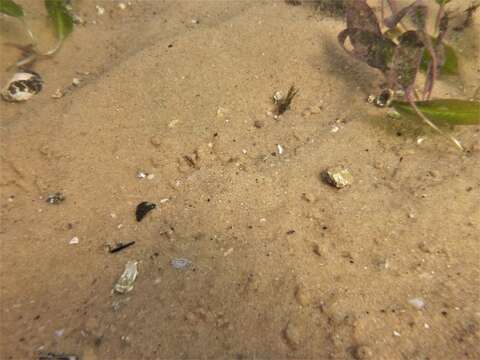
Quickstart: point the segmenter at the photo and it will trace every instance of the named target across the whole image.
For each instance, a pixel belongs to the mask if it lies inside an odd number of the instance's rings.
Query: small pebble
[[[64,94],[60,89],[56,89],[55,93],[51,95],[52,98],[57,99],[61,98],[65,95]]]
[[[308,292],[303,285],[298,285],[295,292],[295,297],[298,303],[302,306],[306,306],[310,304],[311,300],[309,295]]]
[[[147,177],[147,173],[146,173],[142,171],[139,172],[138,171],[136,177],[140,179],[145,179]]]
[[[300,345],[301,341],[301,335],[300,330],[298,327],[291,323],[289,323],[286,328],[284,332],[284,335],[288,345],[292,348],[295,349]]]
[[[96,5],[96,7],[97,15],[101,16],[105,13],[105,9],[101,6],[100,5]]]
[[[65,198],[64,194],[60,192],[55,192],[57,193],[49,194],[46,200],[47,203],[57,205],[64,201],[65,199]]]
[[[217,117],[221,118],[225,117],[225,116],[227,112],[227,110],[226,109],[222,107],[218,107],[216,113]]]
[[[178,119],[173,119],[173,120],[169,122],[168,126],[169,128],[173,128],[181,121]]]
[[[72,79],[72,84],[75,86],[79,86],[81,81],[79,80],[81,79],[75,78]]]
[[[396,111],[397,110],[389,109],[386,114],[387,116],[388,117],[392,119],[399,119],[401,118],[401,114]]]
[[[273,95],[272,97],[274,104],[278,104],[282,99],[283,101],[284,95],[282,91],[276,91]]]
[[[198,24],[201,22],[197,19],[192,19],[191,22],[193,24]]]
[[[309,192],[304,192],[306,193],[302,193],[302,199],[307,202],[315,202],[316,198],[315,195]]]
[[[125,3],[119,3],[118,6],[120,10],[125,10],[127,6],[126,5]]]
[[[362,345],[356,348],[353,355],[354,355],[354,358],[358,360],[368,360],[373,359],[373,352],[368,346]]]
[[[351,174],[349,170],[341,167],[331,168],[326,170],[322,172],[321,176],[324,181],[329,184],[339,189],[340,189],[352,184],[353,180],[353,176]]]
[[[315,105],[310,108],[311,115],[312,114],[317,114],[322,112],[323,108],[322,106]]]
[[[230,248],[226,251],[225,251],[223,255],[225,256],[223,257],[226,257],[233,253],[234,249],[235,248]]]
[[[283,145],[277,144],[277,151],[279,155],[282,155],[284,152],[284,148],[281,146]]]
[[[79,238],[75,236],[75,237],[72,238],[69,242],[69,244],[73,245],[74,244],[78,244],[79,242]]]
[[[398,332],[394,330],[393,333],[394,336],[399,337],[402,335]]]
[[[265,125],[265,123],[264,122],[260,120],[256,120],[254,123],[254,126],[259,129],[264,127]]]
[[[76,14],[73,14],[73,22],[76,24],[81,25],[85,25],[86,23],[86,22],[83,18]]]
[[[159,147],[162,143],[163,138],[159,135],[155,135],[150,138],[150,143],[155,147]]]
[[[183,269],[187,267],[190,263],[191,262],[187,259],[182,258],[178,258],[176,259],[172,259],[171,262],[171,266],[176,269]]]
[[[423,299],[421,298],[411,298],[413,299],[409,299],[408,302],[410,304],[414,307],[419,310],[423,309],[425,307],[425,303]]]

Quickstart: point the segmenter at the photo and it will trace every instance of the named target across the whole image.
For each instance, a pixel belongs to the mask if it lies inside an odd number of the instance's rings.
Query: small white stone
[[[74,245],[74,244],[78,244],[79,242],[79,238],[75,236],[75,237],[72,238],[69,242],[69,244]]]
[[[164,198],[160,200],[160,203],[165,203],[169,201],[169,198]]]
[[[246,149],[242,149],[242,152],[243,154],[247,154],[247,150]]]
[[[276,91],[273,96],[273,102],[276,104],[280,102],[284,97],[284,95],[282,91]]]
[[[139,171],[136,176],[138,177],[136,178],[143,179],[147,178],[147,174],[145,172],[141,171]]]
[[[225,117],[225,116],[227,112],[227,110],[226,109],[222,107],[218,107],[216,113],[217,117],[221,118]]]
[[[331,133],[335,133],[339,131],[341,129],[337,126],[333,126],[330,131]]]
[[[145,177],[149,180],[151,180],[156,176],[153,174],[149,174]]]
[[[419,310],[423,309],[425,307],[425,303],[424,299],[420,298],[413,298],[408,300],[409,304],[410,304],[414,307]]]
[[[197,19],[192,19],[191,22],[193,24],[198,24],[201,22]]]
[[[59,89],[56,89],[55,93],[50,96],[53,98],[58,99],[64,96],[63,92]]]
[[[100,5],[96,5],[96,7],[97,15],[101,16],[105,13],[105,9],[101,6]]]
[[[402,335],[400,333],[394,330],[393,333],[394,336],[400,337]]]
[[[81,81],[79,80],[81,79],[75,78],[72,79],[72,84],[75,86],[79,86]]]
[[[284,150],[282,146],[283,145],[277,144],[277,150],[279,155],[282,155],[284,151]]]
[[[119,3],[118,5],[119,9],[124,10],[126,9],[127,5],[124,3]]]
[[[428,329],[430,328],[429,324],[425,323],[424,322],[424,326],[427,330]]]
[[[420,144],[427,138],[424,137],[421,137],[417,138],[417,142],[416,140],[417,144],[421,145]]]
[[[168,125],[169,128],[173,128],[178,124],[180,120],[179,119],[175,119],[171,121]]]

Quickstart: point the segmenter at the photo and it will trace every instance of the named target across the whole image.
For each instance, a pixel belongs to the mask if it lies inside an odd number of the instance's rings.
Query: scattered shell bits
[[[6,101],[13,102],[20,102],[29,100],[34,95],[41,91],[43,83],[43,81],[39,74],[33,72],[19,72],[14,74],[12,78],[8,83],[1,93],[2,98]]]

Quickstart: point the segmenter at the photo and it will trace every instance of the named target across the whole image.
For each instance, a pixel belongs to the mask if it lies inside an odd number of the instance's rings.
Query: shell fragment
[[[39,74],[32,71],[25,71],[21,72],[15,73],[4,89],[2,90],[1,95],[4,100],[12,102],[16,102],[27,101],[34,95],[41,91],[43,83],[43,81]]]

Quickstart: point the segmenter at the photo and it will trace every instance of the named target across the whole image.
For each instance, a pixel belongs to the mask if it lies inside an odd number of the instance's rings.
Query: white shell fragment
[[[79,244],[79,238],[75,236],[75,237],[72,238],[69,242],[70,245],[74,245]]]
[[[423,298],[411,298],[413,299],[409,299],[408,302],[410,304],[418,310],[420,310],[424,308],[425,306],[425,302]]]
[[[32,71],[29,72],[25,71],[23,72],[19,72],[14,74],[12,78],[4,89],[2,90],[1,95],[4,100],[12,102],[16,102],[27,101],[34,95],[41,91],[43,82],[39,74]]]
[[[282,145],[278,144],[277,145],[277,151],[279,155],[282,155],[284,153],[284,149]]]
[[[128,261],[125,266],[125,270],[120,277],[114,287],[114,291],[121,294],[131,291],[134,287],[134,283],[138,274],[137,261]]]

